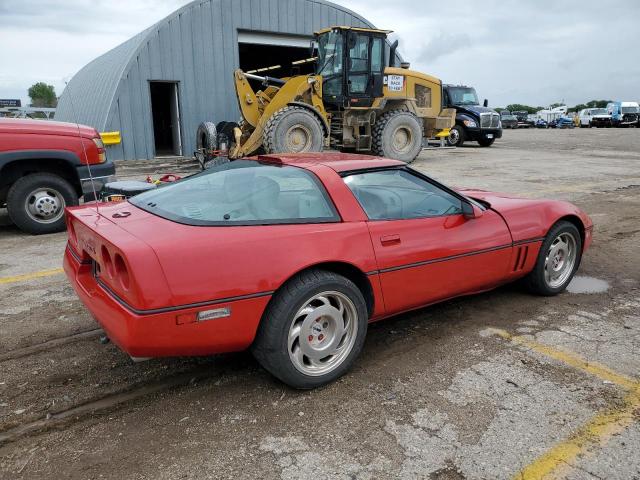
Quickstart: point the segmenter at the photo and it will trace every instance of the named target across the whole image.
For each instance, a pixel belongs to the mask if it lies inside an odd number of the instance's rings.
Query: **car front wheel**
[[[579,232],[575,225],[566,221],[560,221],[552,227],[545,238],[538,255],[534,268],[524,280],[527,287],[531,292],[545,296],[551,296],[556,295],[564,291],[572,279],[581,261],[582,247],[582,240]]]
[[[301,274],[288,282],[275,294],[263,317],[252,348],[253,355],[266,370],[291,387],[299,389],[310,389],[332,382],[348,371],[361,351],[366,335],[368,320],[367,308],[362,293],[355,284],[345,277],[324,270],[312,270]]]

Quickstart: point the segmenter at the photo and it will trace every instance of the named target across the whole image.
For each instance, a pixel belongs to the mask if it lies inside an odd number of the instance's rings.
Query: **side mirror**
[[[486,99],[484,99],[483,104],[484,107],[488,107],[488,100]]]
[[[310,57],[314,57],[315,53],[315,41],[313,40],[310,41],[309,51],[309,55]]]
[[[463,214],[466,219],[475,219],[479,218],[483,216],[483,210],[471,203],[463,202],[462,206],[462,210]]]

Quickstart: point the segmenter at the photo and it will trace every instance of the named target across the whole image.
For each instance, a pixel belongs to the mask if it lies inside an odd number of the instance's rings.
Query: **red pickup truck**
[[[82,197],[86,200],[93,199],[94,188],[97,193],[106,182],[115,180],[115,165],[107,159],[103,143],[96,129],[87,126],[50,121],[0,118],[0,208],[6,207],[10,218],[16,226],[29,233],[42,234],[65,230],[64,207],[77,205]],[[94,186],[90,182],[93,177]]]

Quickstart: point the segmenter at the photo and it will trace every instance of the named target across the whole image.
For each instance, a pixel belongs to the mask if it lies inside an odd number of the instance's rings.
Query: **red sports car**
[[[592,223],[588,216],[569,202],[521,199],[483,191],[453,190],[395,160],[342,154],[268,155],[233,161],[156,190],[137,195],[125,203],[69,208],[67,214],[69,241],[64,260],[65,270],[76,292],[113,341],[132,357],[203,355],[251,349],[258,361],[275,376],[295,388],[312,388],[334,380],[348,371],[363,347],[368,323],[450,298],[485,291],[522,278],[531,291],[547,296],[561,293],[572,278],[592,237]]]

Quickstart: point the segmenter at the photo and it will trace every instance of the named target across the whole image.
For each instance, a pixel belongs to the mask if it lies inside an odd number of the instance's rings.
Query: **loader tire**
[[[422,148],[423,134],[423,127],[419,118],[410,112],[399,110],[395,110],[383,114],[374,126],[373,133],[372,151],[376,155],[411,163],[419,154]]]
[[[211,122],[202,122],[199,126],[197,132],[197,149],[217,150],[217,132],[215,124]]]
[[[311,112],[304,108],[296,106],[287,106],[274,113],[266,124],[263,136],[263,143],[266,153],[287,153],[322,152],[324,143],[324,130],[318,118]]]

